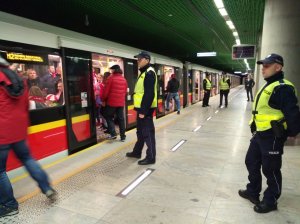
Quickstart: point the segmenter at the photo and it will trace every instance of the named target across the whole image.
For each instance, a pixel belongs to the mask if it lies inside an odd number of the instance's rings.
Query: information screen
[[[233,45],[232,48],[232,58],[233,60],[244,59],[254,59],[255,57],[256,50],[256,46],[254,45]]]

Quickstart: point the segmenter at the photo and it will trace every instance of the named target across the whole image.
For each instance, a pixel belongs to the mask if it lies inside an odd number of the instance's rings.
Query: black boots
[[[255,197],[248,194],[247,190],[239,190],[238,192],[240,196],[248,200],[254,204],[257,205],[260,203],[259,197]]]

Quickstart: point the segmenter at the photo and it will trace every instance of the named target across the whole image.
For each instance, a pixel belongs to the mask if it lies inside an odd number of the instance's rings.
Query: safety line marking
[[[140,184],[148,177],[153,173],[155,169],[148,168],[134,180],[128,185],[120,192],[116,195],[116,196],[124,198],[131,192]]]
[[[182,140],[178,142],[175,146],[170,149],[170,151],[174,152],[186,142],[188,140]]]

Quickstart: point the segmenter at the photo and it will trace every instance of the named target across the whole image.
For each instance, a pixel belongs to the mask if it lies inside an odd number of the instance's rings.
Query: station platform
[[[105,141],[71,156],[53,162],[45,167],[58,194],[58,200],[51,204],[45,196],[40,193],[34,181],[25,174],[18,176],[12,177],[15,195],[20,203],[20,213],[16,216],[0,218],[0,223],[6,223],[97,224],[191,224],[260,223],[300,223],[300,140],[286,143],[282,170],[283,178],[283,191],[278,203],[278,210],[267,214],[258,214],[253,211],[253,205],[238,195],[238,189],[244,189],[247,182],[247,172],[244,162],[251,135],[248,125],[250,117],[251,103],[246,101],[246,93],[242,85],[230,91],[228,108],[219,108],[219,96],[211,97],[210,102],[210,107],[203,108],[201,102],[193,105],[182,110],[180,115],[173,113],[155,121],[156,129],[157,157],[156,165],[139,166],[136,159],[125,157],[126,152],[131,151],[136,140],[135,128],[126,133],[127,137],[126,142],[114,141]],[[126,187],[135,180],[146,174],[150,174],[141,183],[134,187],[127,195],[123,194]],[[266,181],[263,176],[263,190],[266,186]]]

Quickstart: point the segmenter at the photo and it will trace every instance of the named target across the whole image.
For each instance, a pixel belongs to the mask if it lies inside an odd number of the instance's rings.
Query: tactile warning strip
[[[19,214],[14,216],[8,217],[0,218],[0,224],[17,224],[34,223],[37,217],[45,213],[49,209],[61,201],[64,201],[79,190],[105,175],[108,175],[110,171],[119,166],[123,162],[127,159],[124,153],[125,149],[104,160],[77,174],[55,186],[55,188],[58,192],[58,199],[55,203],[50,203],[44,195],[40,194],[20,204],[19,210],[20,208]]]

